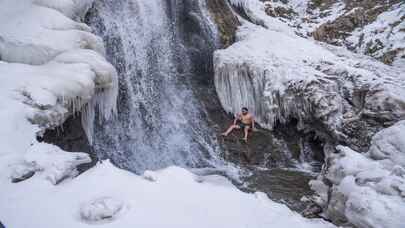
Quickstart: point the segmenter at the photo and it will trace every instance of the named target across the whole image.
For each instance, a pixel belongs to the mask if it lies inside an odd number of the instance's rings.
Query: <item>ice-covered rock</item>
[[[114,198],[108,197],[102,197],[83,204],[80,209],[80,218],[86,222],[96,222],[107,221],[115,219],[125,208],[125,204],[121,201]]]
[[[369,151],[369,155],[372,159],[377,160],[389,160],[394,163],[398,164],[405,168],[405,121],[400,121],[392,127],[385,129],[377,133],[372,139],[371,146]]]
[[[215,82],[218,95],[222,104],[226,111],[234,113],[239,111],[241,107],[246,106],[252,110],[260,124],[271,129],[278,123],[285,124],[292,120],[298,120],[298,128],[303,129],[312,129],[338,141],[345,141],[357,148],[366,148],[373,133],[386,126],[382,123],[391,124],[405,117],[405,88],[403,82],[405,75],[400,68],[390,67],[366,57],[353,54],[343,49],[323,45],[282,31],[264,28],[246,23],[239,29],[237,36],[238,42],[224,50],[216,51],[214,56]]]
[[[311,182],[311,186],[318,194],[318,198],[317,203],[321,205],[324,209],[324,215],[333,221],[343,223],[347,222],[355,225],[358,227],[386,227],[399,228],[405,226],[405,219],[402,212],[405,208],[405,167],[403,162],[405,157],[405,153],[402,148],[405,130],[405,122],[402,121],[389,128],[382,130],[373,137],[371,148],[367,154],[362,154],[352,150],[348,147],[338,146],[336,152],[328,154],[322,174],[317,180]]]

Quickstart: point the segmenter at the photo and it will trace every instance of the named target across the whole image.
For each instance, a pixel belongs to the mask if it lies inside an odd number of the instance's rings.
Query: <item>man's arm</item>
[[[236,115],[234,119],[233,124],[236,125],[238,120],[240,119],[240,114],[239,113],[237,114]]]

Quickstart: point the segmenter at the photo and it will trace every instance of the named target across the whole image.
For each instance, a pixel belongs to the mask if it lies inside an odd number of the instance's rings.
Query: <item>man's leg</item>
[[[250,126],[246,126],[244,129],[244,139],[247,143],[248,138],[248,134],[250,129]]]
[[[238,129],[241,128],[237,125],[231,125],[226,132],[222,133],[222,136],[226,136],[231,133],[234,129]]]

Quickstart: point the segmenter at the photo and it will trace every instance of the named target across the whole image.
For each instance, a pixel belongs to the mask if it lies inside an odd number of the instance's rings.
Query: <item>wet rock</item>
[[[303,214],[304,217],[309,218],[318,218],[320,213],[322,212],[322,208],[318,205],[313,203],[313,204],[308,205],[305,209],[302,214]]]
[[[237,28],[240,24],[237,18],[233,13],[227,1],[217,0],[208,0],[207,3],[210,11],[213,16],[219,31],[221,40],[224,47],[230,46],[235,40],[235,35]]]

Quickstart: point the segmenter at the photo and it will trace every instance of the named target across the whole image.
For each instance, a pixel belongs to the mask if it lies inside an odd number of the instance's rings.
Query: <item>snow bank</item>
[[[333,221],[348,222],[360,227],[388,227],[393,228],[405,226],[405,220],[403,213],[405,206],[405,153],[404,148],[405,121],[401,121],[391,127],[381,131],[373,137],[371,148],[367,154],[361,154],[347,147],[339,146],[336,152],[328,155],[326,166],[323,171],[324,175],[317,180],[310,183],[312,187],[320,195],[316,202],[324,207],[325,215]],[[328,185],[323,183],[331,183]]]
[[[0,194],[0,209],[2,216],[2,222],[8,227],[18,228],[27,227],[70,227],[89,227],[89,222],[82,219],[90,219],[90,227],[96,220],[99,227],[209,227],[298,227],[325,228],[334,226],[324,221],[317,219],[313,220],[305,219],[285,206],[272,201],[263,193],[248,194],[241,192],[231,184],[222,179],[208,177],[198,178],[186,170],[176,167],[171,167],[153,173],[156,178],[156,182],[151,182],[140,176],[118,169],[107,161],[100,164],[74,179],[66,181],[61,185],[52,185],[35,176],[28,182],[13,184],[2,182],[2,190],[9,194]],[[9,203],[12,198],[14,203]]]
[[[42,64],[48,62],[57,55],[69,50],[81,48],[94,50],[103,55],[104,49],[102,39],[90,33],[90,28],[86,25],[82,23],[76,22],[56,10],[49,8],[40,6],[28,0],[21,1],[21,4],[17,4],[12,0],[3,0],[0,4],[0,19],[2,22],[0,26],[0,55],[2,61],[32,64]],[[50,2],[54,2],[42,0],[41,3]]]

